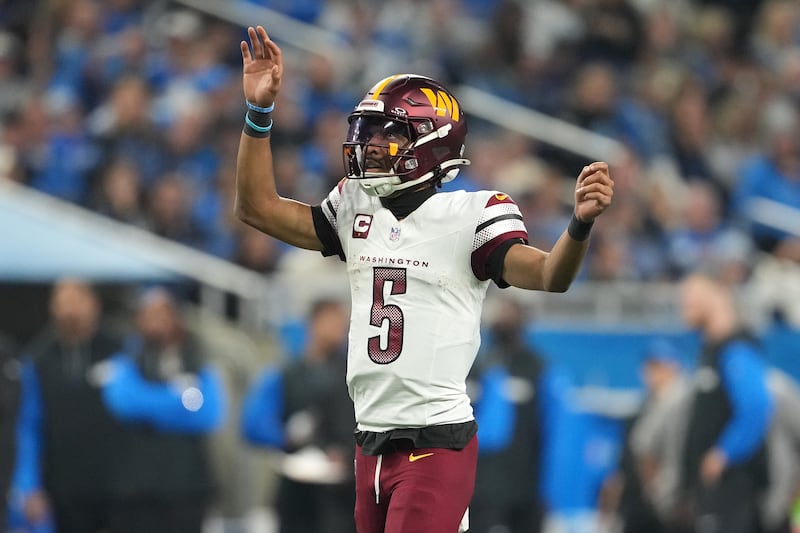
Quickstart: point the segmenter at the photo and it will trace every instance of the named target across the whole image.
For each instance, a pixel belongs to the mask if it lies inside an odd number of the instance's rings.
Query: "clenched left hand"
[[[604,211],[611,204],[614,192],[614,183],[610,176],[608,163],[602,162],[595,162],[583,168],[576,181],[575,196],[575,215],[583,222],[591,222]]]

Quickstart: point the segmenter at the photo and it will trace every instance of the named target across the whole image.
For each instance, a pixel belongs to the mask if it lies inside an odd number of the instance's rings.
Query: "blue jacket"
[[[112,357],[108,381],[103,385],[102,396],[106,405],[113,415],[125,422],[136,422],[143,423],[161,431],[178,433],[201,434],[210,432],[220,427],[223,421],[225,409],[225,396],[221,378],[213,367],[205,365],[198,372],[166,382],[158,382],[145,379],[133,357],[127,354],[121,353]]]
[[[243,400],[241,418],[241,431],[247,441],[262,446],[280,449],[285,448],[286,438],[283,426],[283,414],[284,410],[283,393],[283,382],[280,371],[276,369],[267,369],[261,373],[257,379],[247,392]]]

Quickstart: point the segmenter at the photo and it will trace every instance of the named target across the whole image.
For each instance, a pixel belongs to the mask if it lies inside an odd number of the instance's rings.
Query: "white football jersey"
[[[528,238],[519,208],[507,195],[493,191],[435,193],[401,222],[374,197],[366,195],[355,180],[342,180],[321,205],[323,214],[338,236],[347,265],[352,301],[348,354],[347,385],[355,407],[355,415],[359,430],[383,432],[388,430],[467,422],[474,418],[465,387],[465,380],[479,348],[482,304],[490,281],[485,269],[487,257],[500,244],[510,239]]]

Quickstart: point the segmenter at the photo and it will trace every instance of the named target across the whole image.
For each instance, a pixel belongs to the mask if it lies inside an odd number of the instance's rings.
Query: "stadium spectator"
[[[675,96],[670,109],[670,117],[672,150],[679,173],[685,180],[700,179],[716,184],[716,178],[713,174],[706,149],[710,143],[711,129],[711,114],[707,100],[706,87],[695,79],[689,77],[684,79],[683,84]]]
[[[800,389],[796,380],[777,368],[771,368],[768,373],[767,382],[775,403],[775,412],[768,437],[767,448],[769,471],[769,485],[761,503],[762,530],[766,533],[788,533],[791,529],[790,521],[793,507],[800,493],[800,466],[797,461],[800,451]]]
[[[6,531],[6,512],[15,454],[15,427],[19,403],[19,392],[20,364],[15,358],[16,353],[10,341],[0,334],[0,531]]]
[[[101,303],[93,288],[82,280],[64,279],[54,285],[50,301],[51,322],[26,352],[22,373],[22,394],[17,437],[17,458],[13,482],[14,497],[22,506],[28,522],[34,525],[45,523],[51,513],[58,533],[98,533],[108,528],[113,490],[117,481],[115,473],[124,436],[121,426],[104,407],[99,389],[91,378],[98,364],[105,361],[119,349],[120,341],[101,321]]]
[[[116,12],[109,6],[110,10],[105,13],[105,19],[102,23],[103,33],[101,39],[105,44],[107,48],[104,54],[95,56],[92,61],[90,77],[95,87],[99,101],[95,104],[95,108],[102,108],[103,102],[118,81],[129,76],[141,77],[146,74],[150,51],[148,40],[142,20],[142,14],[137,10],[132,10],[126,13]],[[119,0],[119,5],[131,0]]]
[[[475,491],[470,507],[470,531],[474,533],[488,533],[499,530],[511,533],[538,533],[542,528],[545,511],[540,484],[543,441],[546,436],[544,403],[540,397],[545,389],[545,363],[535,351],[526,344],[525,329],[528,323],[527,315],[519,303],[511,298],[503,298],[495,304],[495,313],[488,325],[488,347],[479,356],[468,378],[468,387],[473,404],[480,442]]]
[[[199,193],[213,186],[220,169],[219,153],[212,149],[210,133],[213,117],[209,114],[196,112],[197,107],[204,107],[209,104],[206,98],[191,91],[179,96],[186,101],[178,105],[176,101],[170,103],[172,116],[169,123],[165,125],[163,138],[165,142],[163,156],[163,171],[178,173],[186,177],[191,184],[193,190]]]
[[[92,112],[88,119],[88,127],[94,141],[99,145],[102,156],[99,164],[102,169],[121,159],[136,165],[144,186],[149,187],[158,179],[163,167],[162,157],[161,137],[153,118],[152,88],[141,75],[127,74],[119,78],[110,89],[105,101]]]
[[[30,79],[24,76],[20,64],[22,47],[17,36],[8,31],[0,31],[0,117],[20,107],[23,102],[23,96],[30,88]]]
[[[711,6],[729,13],[731,20],[729,24],[732,30],[731,35],[732,44],[735,48],[731,51],[737,55],[741,55],[746,52],[748,43],[747,40],[747,35],[751,34],[759,12],[761,8],[766,2],[763,0],[701,0],[700,4]]]
[[[123,427],[123,440],[116,452],[119,458],[113,466],[114,486],[109,528],[113,533],[172,532],[200,533],[210,508],[215,486],[205,436],[221,426],[225,407],[225,395],[220,378],[196,336],[188,330],[176,301],[164,288],[150,288],[140,296],[135,318],[136,334],[128,339],[123,350],[115,354],[98,374],[104,404]]]
[[[239,242],[239,246],[236,251],[233,259],[236,264],[263,274],[270,274],[276,271],[278,267],[279,249],[280,242],[252,228],[247,227],[241,231]]]
[[[192,215],[193,190],[187,178],[177,173],[163,175],[149,192],[147,207],[149,230],[155,234],[188,246],[199,248],[204,246],[206,236]]]
[[[201,38],[205,31],[205,21],[199,12],[189,9],[176,9],[162,14],[158,19],[155,25],[159,37],[162,41],[160,47],[152,53],[147,65],[147,72],[146,76],[150,85],[161,95],[169,95],[171,90],[196,89],[192,84],[195,64],[193,57],[195,46]],[[164,112],[171,111],[165,107]],[[169,118],[168,112],[164,118]]]
[[[652,341],[646,348],[641,368],[645,389],[644,403],[628,425],[618,472],[608,483],[622,485],[616,487],[618,494],[615,509],[622,523],[622,531],[626,533],[655,533],[660,531],[666,533],[678,533],[682,531],[677,513],[683,444],[685,440],[686,421],[691,399],[691,389],[686,364],[688,356],[682,353],[674,341],[660,338]]]
[[[275,502],[281,533],[315,533],[321,531],[336,533],[354,533],[353,511],[355,492],[351,466],[353,459],[353,407],[345,386],[347,317],[346,308],[336,300],[318,300],[313,304],[308,316],[306,337],[300,355],[279,368],[267,368],[253,384],[244,399],[242,411],[242,429],[247,440],[253,444],[286,452]]]
[[[245,228],[235,217],[229,206],[235,194],[235,171],[230,165],[227,169],[223,167],[213,181],[213,187],[209,187],[202,190],[192,189],[196,196],[191,207],[191,218],[198,231],[204,237],[200,248],[208,253],[233,261],[237,248],[241,246],[242,235],[241,230]],[[237,137],[240,132],[236,131]]]
[[[361,531],[455,530],[466,526],[467,508],[472,496],[477,455],[476,427],[464,381],[478,350],[481,307],[489,283],[553,292],[566,292],[581,266],[593,221],[610,205],[614,187],[606,163],[597,162],[582,168],[575,186],[573,219],[549,253],[527,245],[527,232],[517,205],[505,194],[496,191],[437,193],[437,184],[454,178],[459,168],[469,162],[462,158],[467,127],[460,104],[445,87],[432,79],[413,75],[392,75],[374,85],[352,114],[344,152],[346,177],[319,206],[312,206],[277,195],[269,141],[272,124],[271,115],[284,73],[281,51],[261,27],[248,29],[250,44],[241,41],[244,95],[249,105],[237,161],[237,213],[242,221],[297,247],[321,251],[325,256],[336,255],[347,263],[353,300],[348,352],[348,386],[356,411],[356,523]]]
[[[68,87],[50,89],[44,96],[44,103],[46,111],[47,127],[40,166],[32,178],[31,184],[34,188],[74,203],[85,204],[89,196],[91,175],[99,163],[100,157],[99,149],[86,132],[84,110],[74,90]]]
[[[316,182],[309,190],[301,191],[301,198],[322,191],[328,191],[341,179],[341,162],[340,155],[342,138],[341,131],[341,123],[347,119],[345,114],[333,108],[329,108],[321,113],[313,130],[312,137],[301,149],[303,168],[313,174]]]
[[[752,237],[760,249],[781,258],[800,263],[800,237],[783,223],[785,215],[774,215],[783,206],[800,210],[800,140],[800,117],[795,103],[783,99],[776,99],[765,106],[761,126],[762,151],[744,162],[740,170],[740,179],[734,191],[734,209],[741,220],[747,223]],[[765,206],[758,206],[757,201],[773,202]]]
[[[100,24],[101,16],[101,5],[91,0],[78,0],[74,2],[62,3],[54,3],[49,11],[52,16],[52,28],[55,32],[53,47],[47,59],[52,70],[48,80],[48,89],[58,92],[63,91],[74,96],[77,107],[85,110],[97,104],[101,95],[95,93],[94,81],[91,76],[93,58],[102,56],[101,49],[102,45]]]
[[[768,390],[766,367],[761,351],[753,339],[743,331],[732,292],[728,286],[706,275],[692,274],[681,282],[680,293],[682,319],[687,327],[698,332],[702,338],[703,348],[695,375],[681,470],[681,490],[688,521],[685,525],[697,531],[720,533],[748,533],[760,528],[759,500],[768,484],[767,458],[765,448],[767,435],[774,408],[774,402]]]
[[[142,228],[146,227],[146,220],[143,205],[143,188],[138,167],[134,162],[120,159],[111,163],[105,170],[100,178],[101,182],[91,205],[99,213],[121,222]]]
[[[312,130],[325,112],[330,110],[345,113],[350,112],[351,102],[350,94],[341,89],[344,82],[341,78],[343,73],[337,71],[337,66],[330,57],[319,54],[308,56],[306,61],[305,72],[294,91],[294,97],[305,115],[304,126]]]
[[[762,109],[761,102],[752,98],[752,94],[758,89],[753,87],[732,89],[723,96],[713,109],[714,130],[705,149],[708,154],[708,161],[711,166],[712,174],[717,177],[723,203],[721,209],[726,219],[731,217],[731,195],[739,178],[738,173],[744,162],[757,155],[759,148],[757,140],[753,134],[758,128],[759,115]]]
[[[654,61],[653,64],[646,63],[639,67],[642,75],[632,76],[630,83],[632,87],[619,95],[618,112],[621,124],[625,125],[624,140],[645,163],[651,163],[668,159],[672,153],[669,124],[669,105],[680,79],[679,69],[665,61]],[[654,17],[662,21],[669,18],[660,14]]]
[[[718,189],[707,182],[695,180],[687,184],[686,188],[681,194],[683,200],[678,203],[677,225],[668,234],[669,259],[678,279],[694,271],[713,270],[725,281],[732,284],[742,283],[748,278],[753,250],[751,241],[745,233],[725,222],[722,210],[724,205]]]
[[[736,57],[735,17],[729,10],[713,5],[694,6],[692,14],[695,18],[686,29],[686,35],[689,41],[683,54],[688,68],[689,78],[703,86],[707,94],[716,94],[726,90],[740,71]]]
[[[513,101],[519,101],[523,92],[517,70],[523,64],[525,40],[523,34],[526,18],[526,14],[520,2],[512,1],[498,2],[486,24],[486,34],[482,42],[472,55],[468,69],[471,83]]]
[[[736,2],[740,4],[751,4],[751,12],[755,15],[748,21],[752,26],[750,37],[743,45],[750,47],[754,59],[766,68],[771,70],[778,68],[783,53],[800,42],[800,19],[798,18],[797,7],[791,0],[767,0],[756,2]],[[734,12],[740,18],[744,13]]]
[[[621,79],[618,73],[610,64],[598,61],[578,64],[559,107],[561,118],[569,122],[596,133],[626,141],[633,133],[630,125],[624,122],[625,116],[621,113],[619,84]],[[543,151],[543,156],[553,164],[557,164],[564,175],[571,175],[575,170],[588,163],[586,156],[565,151],[556,147],[551,147]]]
[[[585,62],[592,61],[608,62],[620,70],[624,70],[634,63],[644,48],[645,38],[642,15],[634,6],[630,0],[600,0],[584,4],[582,11],[584,22],[585,33],[579,44],[579,52],[581,57]]]
[[[647,393],[644,405],[630,434],[630,447],[636,462],[635,466],[642,477],[642,488],[646,499],[650,502],[666,532],[675,532],[679,531],[677,511],[683,444],[686,432],[686,421],[691,399],[691,392],[689,358],[675,341],[657,338],[647,349],[643,369],[643,377]]]

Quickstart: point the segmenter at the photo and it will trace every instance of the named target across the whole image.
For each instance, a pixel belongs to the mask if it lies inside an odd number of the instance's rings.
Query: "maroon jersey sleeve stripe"
[[[501,245],[505,242],[512,239],[520,239],[527,244],[528,240],[527,231],[511,231],[497,236],[482,245],[471,253],[471,266],[474,274],[479,280],[484,281],[490,278],[490,274],[487,267],[491,254]]]

